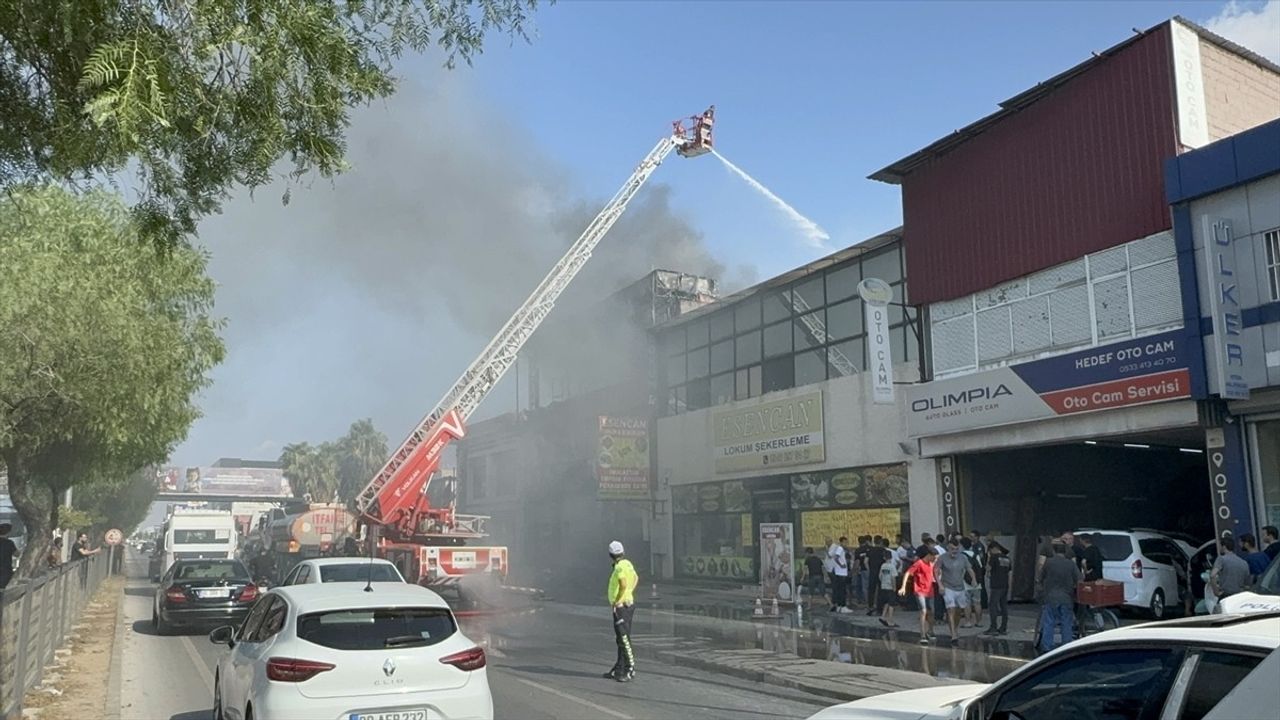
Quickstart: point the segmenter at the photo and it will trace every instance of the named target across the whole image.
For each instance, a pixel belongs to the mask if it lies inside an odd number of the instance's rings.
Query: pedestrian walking
[[[638,584],[638,575],[632,563],[625,556],[625,549],[621,541],[613,540],[607,548],[613,567],[608,584],[607,596],[612,608],[612,615],[617,651],[616,660],[612,669],[604,674],[605,678],[613,679],[619,682],[630,682],[635,677],[635,660],[630,638],[631,629],[634,616],[634,591]]]
[[[969,561],[973,572],[973,581],[965,585],[969,596],[968,601],[967,618],[961,627],[978,627],[982,621],[982,590],[984,575],[984,568],[973,547],[973,540],[967,536],[960,539],[962,552]]]
[[[833,587],[834,583],[834,553],[837,546],[833,538],[827,537],[824,541],[825,552],[822,559],[826,582],[827,587]]]
[[[884,553],[885,557],[877,571],[877,609],[880,614],[879,622],[888,627],[898,627],[893,621],[895,595],[894,591],[897,586],[897,579],[901,567],[896,554],[890,550],[888,538],[881,538],[881,548]]]
[[[866,614],[869,616],[880,613],[882,609],[880,599],[880,570],[889,559],[892,553],[887,546],[888,540],[878,535],[871,539],[871,544],[866,553],[867,574],[869,587],[868,605]]]
[[[906,596],[910,588],[916,599],[921,629],[920,644],[928,644],[930,638],[934,637],[932,631],[931,608],[931,597],[934,584],[934,566],[937,556],[936,552],[931,548],[908,568],[904,575],[898,592],[900,596]]]
[[[968,557],[962,553],[958,542],[953,541],[948,544],[946,553],[939,558],[938,563],[937,576],[942,589],[952,644],[958,644],[959,636],[958,632],[961,614],[969,605],[969,594],[968,587],[976,584],[971,563]]]
[[[0,523],[0,589],[6,587],[14,575],[14,561],[18,554],[16,544],[8,536],[13,526],[9,523]]]
[[[1068,557],[1069,548],[1064,544],[1056,542],[1053,546],[1053,555],[1044,562],[1041,571],[1041,583],[1043,594],[1040,624],[1041,630],[1041,650],[1046,653],[1074,639],[1074,607],[1076,587],[1081,580],[1081,574],[1076,562]],[[1055,641],[1055,631],[1061,632],[1061,642]]]
[[[1229,596],[1244,590],[1248,583],[1250,574],[1248,565],[1245,560],[1235,553],[1235,540],[1231,536],[1220,538],[1219,545],[1220,551],[1211,571],[1210,582],[1219,601]]]
[[[988,590],[990,625],[986,635],[1007,635],[1008,615],[1008,608],[1007,604],[1012,566],[1012,562],[1003,546],[993,540],[987,549],[988,566],[986,576]]]

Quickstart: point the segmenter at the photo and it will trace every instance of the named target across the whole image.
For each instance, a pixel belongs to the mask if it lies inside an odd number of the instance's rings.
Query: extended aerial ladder
[[[449,443],[465,436],[466,421],[516,361],[518,352],[550,313],[556,301],[592,255],[593,250],[621,216],[632,199],[672,150],[685,157],[695,157],[712,151],[714,105],[701,115],[674,122],[671,134],[659,141],[576,241],[427,416],[414,429],[356,498],[355,506],[368,524],[398,543],[449,544],[485,536],[486,517],[456,514],[453,500],[443,507],[432,507],[426,490],[440,463],[442,453]]]

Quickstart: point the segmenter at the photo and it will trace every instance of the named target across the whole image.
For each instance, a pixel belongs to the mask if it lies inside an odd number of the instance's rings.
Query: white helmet
[[[625,551],[623,545],[620,541],[614,540],[608,545],[608,551],[610,555],[623,555]]]

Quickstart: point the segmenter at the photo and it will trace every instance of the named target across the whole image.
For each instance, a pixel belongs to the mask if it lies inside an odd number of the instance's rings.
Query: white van
[[[234,559],[238,544],[238,534],[234,517],[230,512],[204,509],[177,508],[166,520],[160,546],[155,550],[161,559],[153,574],[157,580],[176,560],[185,558],[204,559]]]

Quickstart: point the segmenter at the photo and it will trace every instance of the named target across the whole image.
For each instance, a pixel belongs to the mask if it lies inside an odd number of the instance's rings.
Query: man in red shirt
[[[921,558],[916,560],[907,570],[903,577],[899,591],[899,595],[905,597],[910,586],[915,597],[920,614],[921,631],[920,644],[928,644],[932,628],[931,608],[934,582],[934,564],[938,556],[935,548],[931,547]]]

